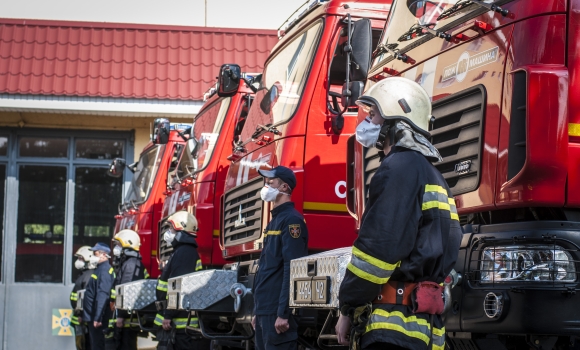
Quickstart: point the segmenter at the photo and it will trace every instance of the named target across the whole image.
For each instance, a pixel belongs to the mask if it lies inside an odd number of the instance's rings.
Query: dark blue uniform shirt
[[[113,269],[107,260],[97,265],[86,287],[83,302],[83,321],[90,322],[96,321],[99,322],[107,322],[111,317],[111,311],[109,305],[110,297],[114,282],[115,276]]]
[[[289,318],[290,261],[307,255],[308,233],[304,218],[294,207],[294,202],[288,202],[278,206],[271,211],[272,218],[265,230],[264,246],[260,257],[258,270],[254,284],[254,315],[275,315],[285,319]]]

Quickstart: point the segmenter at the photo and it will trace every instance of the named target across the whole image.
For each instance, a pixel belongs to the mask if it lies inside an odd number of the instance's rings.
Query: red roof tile
[[[270,50],[278,40],[275,30],[268,30],[123,24],[0,19],[0,93],[140,98],[194,100],[202,99],[203,94],[215,81],[220,65],[227,63],[238,63],[244,72],[261,72]]]

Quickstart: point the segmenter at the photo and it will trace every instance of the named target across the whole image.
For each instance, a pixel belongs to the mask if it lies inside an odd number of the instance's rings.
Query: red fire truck
[[[444,161],[435,164],[447,181],[455,198],[464,233],[456,269],[462,280],[453,290],[451,307],[445,318],[449,347],[457,349],[571,349],[580,331],[580,300],[577,295],[580,267],[580,184],[578,180],[580,165],[580,101],[577,97],[576,70],[580,65],[577,53],[580,42],[580,1],[543,1],[501,0],[493,2],[452,0],[408,1],[395,0],[381,43],[375,53],[366,88],[391,75],[406,77],[420,83],[432,98],[434,122],[431,132],[432,142],[440,151]],[[362,215],[369,181],[380,164],[377,150],[363,148],[351,137],[348,150],[347,205],[352,216],[358,219]]]
[[[183,125],[170,126],[168,122],[162,123],[165,119],[158,119],[155,123],[155,132],[154,137],[144,149],[140,156],[139,161],[134,164],[126,165],[124,159],[115,159],[109,169],[109,175],[121,177],[126,166],[133,172],[130,186],[123,203],[119,204],[119,213],[115,216],[116,222],[115,233],[124,229],[130,229],[136,231],[141,237],[141,252],[143,264],[153,278],[160,274],[157,260],[158,242],[158,223],[161,218],[164,194],[166,190],[166,174],[174,170],[188,138],[187,126]]]
[[[167,176],[167,189],[161,217],[160,227],[168,216],[178,211],[184,210],[193,213],[198,220],[199,228],[197,235],[198,251],[204,266],[221,266],[225,264],[219,244],[219,218],[220,198],[223,192],[226,175],[230,164],[228,157],[231,153],[233,144],[238,141],[249,111],[253,98],[253,93],[247,84],[240,84],[236,91],[221,96],[217,96],[215,87],[206,93],[207,99],[199,114],[195,117],[190,140],[187,142],[178,164]],[[160,235],[159,240],[159,260],[161,264],[169,258],[171,251]],[[247,79],[259,80],[259,75],[241,75]],[[227,69],[227,64],[222,70]]]
[[[297,209],[303,213],[309,228],[309,250],[322,251],[351,244],[355,237],[355,222],[349,215],[345,206],[346,188],[345,160],[347,139],[355,130],[357,112],[353,99],[342,97],[343,93],[356,95],[361,93],[370,63],[370,52],[377,44],[390,8],[390,1],[379,0],[357,1],[331,0],[315,0],[306,4],[282,26],[279,32],[281,40],[273,49],[268,59],[245,124],[230,156],[231,163],[225,181],[225,189],[221,200],[220,241],[223,257],[237,263],[226,265],[226,269],[236,270],[237,282],[224,300],[204,309],[190,308],[197,293],[205,295],[204,287],[197,286],[195,292],[185,291],[185,287],[195,276],[184,276],[181,281],[171,281],[176,286],[168,291],[169,308],[182,308],[196,312],[201,327],[190,331],[200,331],[207,337],[230,347],[233,341],[246,341],[252,338],[250,323],[253,301],[248,289],[252,287],[258,257],[262,248],[263,230],[270,218],[270,207],[262,202],[259,192],[264,183],[257,170],[283,165],[294,170],[298,181],[292,197]],[[300,316],[299,325],[317,331],[318,322],[316,314]],[[220,74],[219,90],[235,81],[226,79],[234,75]],[[238,66],[230,65],[231,72],[240,71]],[[203,271],[199,274],[211,275],[211,271]],[[249,343],[236,344],[243,347]]]

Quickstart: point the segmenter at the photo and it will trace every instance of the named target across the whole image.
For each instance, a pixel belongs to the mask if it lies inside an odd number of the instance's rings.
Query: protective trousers
[[[255,350],[296,350],[297,346],[297,325],[291,314],[288,321],[290,326],[289,330],[280,334],[276,333],[275,324],[277,317],[276,315],[256,315],[255,342]]]
[[[74,326],[75,332],[75,341],[76,349],[79,350],[89,350],[91,349],[90,344],[90,338],[88,334],[88,330],[86,324],[82,323],[84,324],[76,325]]]
[[[94,327],[93,322],[88,322],[89,330],[89,339],[90,337],[91,350],[105,350],[105,336],[103,332],[106,327],[102,326],[97,328]]]
[[[183,330],[173,331],[168,331],[160,330],[157,334],[158,343],[157,350],[209,350],[211,347],[211,342],[206,339],[194,339],[190,336],[186,334]]]

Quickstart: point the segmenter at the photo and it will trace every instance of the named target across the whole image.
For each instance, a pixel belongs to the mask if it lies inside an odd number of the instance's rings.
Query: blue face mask
[[[365,147],[370,148],[374,146],[378,140],[381,128],[381,125],[376,124],[372,123],[371,119],[368,116],[364,121],[359,124],[356,129],[356,134],[355,132],[357,142],[358,142]]]

